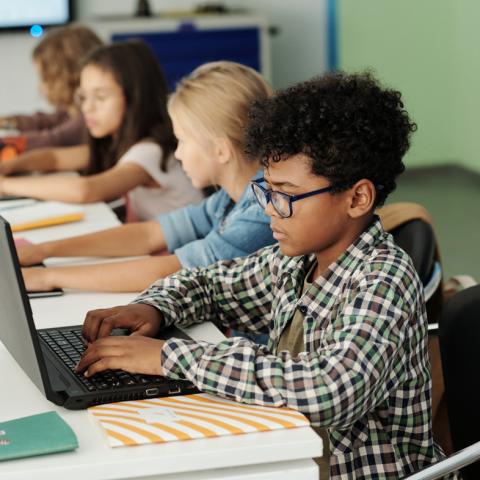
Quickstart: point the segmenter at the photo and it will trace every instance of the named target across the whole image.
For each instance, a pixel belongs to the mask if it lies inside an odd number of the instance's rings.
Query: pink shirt
[[[172,211],[191,204],[200,202],[203,198],[203,194],[193,186],[183,170],[179,161],[171,155],[168,160],[167,172],[163,172],[160,168],[161,159],[163,154],[162,149],[157,143],[148,140],[144,140],[134,145],[118,160],[118,164],[133,163],[145,170],[158,186],[138,186],[127,193],[127,221],[140,221],[153,219],[160,214]]]

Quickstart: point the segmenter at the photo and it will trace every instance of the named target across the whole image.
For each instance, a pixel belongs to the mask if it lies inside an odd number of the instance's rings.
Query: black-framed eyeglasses
[[[316,190],[302,194],[296,195],[290,195],[282,192],[264,188],[260,184],[265,182],[264,177],[251,181],[251,186],[256,199],[260,206],[265,210],[269,202],[271,202],[274,209],[282,218],[287,218],[291,217],[293,212],[292,207],[292,203],[299,200],[332,191],[334,187],[332,185]]]

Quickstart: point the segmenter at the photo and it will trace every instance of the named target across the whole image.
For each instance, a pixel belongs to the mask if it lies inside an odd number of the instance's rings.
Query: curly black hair
[[[334,187],[334,192],[344,191],[363,178],[371,180],[377,187],[376,206],[381,205],[396,186],[395,179],[405,168],[402,159],[410,145],[410,137],[417,127],[410,119],[402,101],[400,92],[382,87],[369,71],[350,75],[344,72],[330,73],[293,86],[277,93],[272,97],[256,101],[250,111],[250,121],[245,133],[246,139],[246,153],[260,159],[266,168],[270,162],[277,162],[302,152],[311,159],[312,173],[326,177]]]

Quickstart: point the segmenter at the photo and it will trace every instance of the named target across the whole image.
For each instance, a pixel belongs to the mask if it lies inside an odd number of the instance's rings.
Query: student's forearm
[[[0,190],[3,194],[10,195],[14,195],[27,196],[44,200],[53,200],[74,203],[84,203],[92,201],[99,201],[96,199],[89,199],[87,193],[87,181],[84,177],[52,176],[12,178],[8,177],[2,179],[0,186]]]
[[[42,258],[54,257],[85,256],[102,256],[107,257],[130,256],[144,255],[165,249],[166,245],[160,224],[154,221],[140,222],[127,224],[93,233],[60,240],[42,243],[35,246],[41,251]]]
[[[63,171],[73,171],[88,167],[89,152],[87,146],[83,145],[73,147],[39,148],[25,153],[10,161],[2,163],[2,173],[6,175],[14,173],[20,173],[37,171],[40,172]]]
[[[227,327],[261,333],[266,333],[271,326],[271,310],[273,301],[271,276],[264,272],[270,272],[271,252],[266,249],[262,255],[239,258],[217,262],[206,267],[180,271],[174,276],[157,282],[135,299],[134,303],[144,303],[155,307],[163,314],[166,324],[186,327],[195,322],[200,323],[207,320],[218,322]]]
[[[68,288],[86,290],[110,292],[138,292],[143,290],[160,277],[168,276],[181,268],[181,264],[175,255],[151,257],[141,259],[104,264],[66,267],[46,268],[41,273],[45,275],[45,283],[50,288]],[[28,278],[26,275],[28,288]]]
[[[166,341],[162,349],[162,366],[165,377],[188,379],[201,391],[238,401],[240,397],[244,403],[278,407],[288,407],[301,412],[310,417],[311,422],[321,422],[324,427],[346,428],[388,397],[388,388],[400,373],[391,373],[390,363],[399,361],[394,355],[390,358],[391,345],[380,337],[366,341],[365,337],[345,334],[345,339],[338,335],[338,341],[333,340],[319,352],[304,352],[296,358],[286,351],[275,354],[267,347],[240,337],[229,338],[217,344],[172,338]],[[363,369],[351,367],[356,361]],[[245,371],[244,375],[237,374]]]
[[[46,172],[55,170],[55,156],[52,148],[39,148],[21,155],[16,158],[2,164],[2,173],[6,175],[17,173],[36,171]]]

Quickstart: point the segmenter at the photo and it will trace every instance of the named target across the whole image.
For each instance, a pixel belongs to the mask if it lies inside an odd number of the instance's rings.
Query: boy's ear
[[[230,141],[226,138],[215,138],[214,151],[215,155],[220,164],[227,164],[232,160],[233,156],[232,146]]]
[[[350,190],[351,193],[349,197],[350,204],[348,213],[351,218],[358,218],[367,214],[373,210],[376,196],[376,191],[375,187],[371,181],[367,179],[362,179],[355,183]]]

